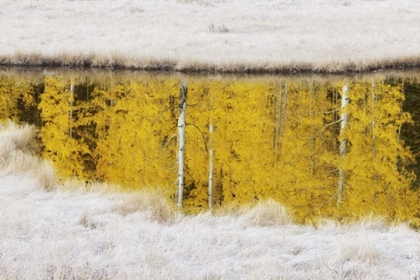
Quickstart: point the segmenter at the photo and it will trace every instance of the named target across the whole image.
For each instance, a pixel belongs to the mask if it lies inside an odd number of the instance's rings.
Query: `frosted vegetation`
[[[188,216],[175,211],[160,192],[149,190],[138,192],[119,192],[119,186],[58,180],[53,165],[37,156],[34,127],[0,124],[0,279],[420,279],[420,235],[405,224],[390,224],[377,217],[343,223],[327,220],[308,225],[297,225],[286,208],[270,199],[253,207],[230,208],[226,206],[214,212]],[[376,69],[400,67],[419,67],[420,2],[413,0],[399,1],[383,0],[328,0],[304,1],[282,0],[262,1],[240,0],[151,0],[139,1],[3,0],[0,5],[0,64],[24,66],[66,66],[235,72],[261,71],[294,73],[301,71],[330,72],[366,71]]]
[[[213,215],[209,213],[193,216],[185,216],[175,212],[158,194],[151,192],[117,193],[114,187],[101,184],[84,184],[73,181],[57,184],[52,166],[35,156],[36,147],[33,143],[34,128],[29,126],[19,126],[9,123],[0,127],[0,279],[417,279],[420,275],[420,239],[418,233],[403,225],[390,225],[375,217],[341,225],[331,221],[323,221],[313,225],[302,226],[294,224],[284,208],[273,201],[262,203],[253,208],[223,209]]]
[[[154,0],[136,1],[132,0],[116,1],[26,0],[20,1],[2,0],[0,15],[0,63],[4,65],[63,65],[105,67],[126,67],[140,69],[173,69],[187,71],[215,70],[222,71],[276,71],[291,72],[308,70],[334,72],[369,70],[383,68],[419,66],[420,22],[420,2],[415,0],[396,1],[390,0],[322,0],[311,1],[279,0],[265,1],[243,0]]]

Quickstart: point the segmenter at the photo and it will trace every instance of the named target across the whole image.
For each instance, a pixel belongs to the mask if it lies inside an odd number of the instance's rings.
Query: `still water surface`
[[[54,162],[58,172],[63,178],[76,177],[82,180],[96,180],[120,184],[129,189],[148,187],[158,188],[167,196],[175,199],[177,184],[177,122],[179,115],[179,91],[181,80],[188,84],[184,207],[193,211],[207,207],[210,172],[212,177],[215,204],[246,203],[272,197],[291,209],[299,221],[319,215],[327,216],[361,214],[372,212],[394,217],[418,209],[411,204],[417,203],[417,167],[420,87],[416,76],[386,75],[359,78],[281,77],[182,77],[132,74],[122,75],[100,75],[55,73],[35,76],[2,74],[0,78],[1,119],[35,124],[38,128],[43,157]],[[348,86],[350,103],[342,108],[343,86]],[[343,202],[337,206],[340,196]],[[348,120],[344,125],[343,116]]]

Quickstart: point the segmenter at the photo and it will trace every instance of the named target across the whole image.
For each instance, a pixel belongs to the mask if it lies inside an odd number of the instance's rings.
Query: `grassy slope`
[[[417,14],[420,9],[420,2],[413,0],[400,1],[386,0],[327,0],[305,1],[278,0],[266,1],[242,0],[165,0],[85,1],[57,0],[21,1],[3,0],[1,4],[0,21],[0,65],[63,65],[105,67],[121,67],[141,69],[173,69],[183,71],[277,71],[284,72],[307,71],[335,72],[356,71],[368,71],[374,69],[400,67],[419,67],[420,19]]]
[[[346,225],[339,225],[331,221],[320,223],[316,226],[304,226],[293,224],[286,212],[279,204],[269,201],[251,209],[244,209],[211,215],[207,213],[196,216],[185,216],[175,213],[158,195],[151,193],[119,193],[107,191],[104,185],[81,186],[76,181],[56,185],[53,171],[48,164],[37,158],[31,152],[31,140],[34,134],[33,128],[8,124],[0,128],[0,279],[107,279],[373,279],[413,279],[420,277],[420,249],[419,234],[404,225],[390,226],[377,219],[370,219]]]

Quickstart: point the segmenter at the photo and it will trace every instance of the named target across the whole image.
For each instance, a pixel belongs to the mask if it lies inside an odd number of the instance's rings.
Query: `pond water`
[[[420,118],[419,105],[420,83],[416,75],[385,74],[354,78],[290,77],[269,76],[253,77],[203,77],[125,73],[76,73],[62,72],[43,74],[4,73],[0,74],[0,119],[33,124],[38,126],[42,157],[54,162],[57,171],[63,178],[76,177],[81,180],[95,180],[124,185],[126,189],[156,188],[172,199],[176,199],[178,169],[178,126],[180,83],[185,82],[187,89],[184,209],[191,212],[208,208],[209,175],[211,173],[214,205],[233,203],[243,204],[270,198],[279,201],[293,212],[298,221],[306,221],[318,216],[347,217],[371,212],[401,219],[411,219],[417,215],[418,192],[417,165]],[[343,86],[348,86],[349,103],[342,108]]]

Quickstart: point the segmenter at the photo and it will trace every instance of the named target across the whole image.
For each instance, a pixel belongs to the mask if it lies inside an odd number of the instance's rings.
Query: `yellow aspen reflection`
[[[400,84],[377,79],[355,80],[346,83],[349,87],[348,124],[340,136],[341,82],[288,79],[272,77],[257,79],[236,78],[226,79],[189,77],[186,81],[189,93],[188,97],[186,130],[185,179],[183,207],[188,212],[196,212],[208,208],[209,181],[213,185],[213,208],[219,205],[251,203],[268,198],[273,198],[288,207],[294,214],[296,221],[307,222],[319,217],[334,217],[339,219],[373,213],[416,223],[418,194],[409,187],[415,176],[405,168],[414,161],[411,153],[399,136],[400,126],[411,122],[410,114],[400,111],[404,97]],[[175,200],[177,185],[177,126],[180,79],[157,76],[135,77],[113,81],[101,80],[88,84],[82,79],[68,79],[58,76],[44,78],[45,89],[40,98],[39,108],[43,124],[40,128],[44,157],[53,160],[62,177],[74,176],[86,180],[100,180],[121,184],[128,189],[155,187]],[[337,207],[337,185],[340,167],[344,172],[344,190],[341,206]],[[3,78],[0,92],[19,92],[17,83]],[[347,139],[346,157],[340,162],[339,146],[341,137]],[[11,102],[4,93],[1,102]],[[24,92],[32,92],[29,83]],[[12,106],[10,116],[16,113]],[[70,89],[74,82],[74,95]],[[213,175],[210,181],[209,172]]]
[[[27,79],[9,79],[1,76],[0,81],[0,120],[9,119],[17,122],[22,118],[23,112],[27,111],[35,103],[34,96],[34,88]]]

